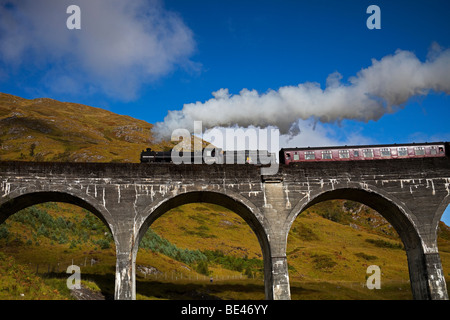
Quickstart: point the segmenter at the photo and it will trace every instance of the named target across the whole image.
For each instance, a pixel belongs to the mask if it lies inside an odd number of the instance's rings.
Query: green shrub
[[[314,266],[317,269],[330,269],[334,267],[334,266],[338,264],[329,256],[325,254],[314,254],[316,255],[312,255]]]
[[[210,251],[212,250],[206,250],[202,252],[207,257],[207,261],[221,265],[224,268],[230,270],[241,272],[245,272],[245,274],[251,274],[252,271],[258,272],[262,272],[263,268],[263,261],[259,259],[248,259],[247,255],[244,258],[226,255],[222,251],[218,250]]]
[[[388,241],[380,239],[366,239],[365,241],[374,245],[377,247],[383,248],[394,249],[404,249],[403,245],[401,244],[396,243],[392,243]]]
[[[1,226],[0,224],[0,239],[8,239],[8,238],[10,234],[8,227],[6,224],[2,224]]]
[[[64,244],[68,243],[69,240],[67,234],[64,232],[62,232],[57,240],[59,244]]]
[[[98,245],[99,244],[101,249],[109,249],[111,246],[110,241],[106,239],[102,239],[98,241]]]
[[[198,262],[196,267],[195,270],[199,273],[204,275],[209,276],[211,272],[209,271],[208,266],[208,262],[204,260],[202,260]]]
[[[299,224],[293,228],[294,235],[301,239],[302,240],[306,241],[310,241],[319,240],[319,238],[317,235],[313,230],[302,224]]]
[[[343,223],[345,219],[345,216],[342,211],[333,209],[334,208],[328,209],[328,207],[325,211],[320,213],[321,216],[334,222]]]
[[[140,248],[148,249],[155,252],[159,252],[178,261],[188,264],[192,264],[202,260],[206,260],[206,256],[198,250],[192,250],[179,248],[174,244],[170,243],[167,239],[162,238],[151,229],[149,229],[142,239],[140,243]]]
[[[360,253],[355,253],[355,257],[356,256],[368,261],[375,260],[379,257],[371,255],[368,255],[362,252],[358,252]]]
[[[70,245],[69,249],[71,249],[76,248],[77,244],[78,243],[74,240],[72,240],[70,241]]]
[[[43,225],[45,224],[41,224],[37,231],[37,235],[40,236],[49,237],[49,233],[48,229]]]

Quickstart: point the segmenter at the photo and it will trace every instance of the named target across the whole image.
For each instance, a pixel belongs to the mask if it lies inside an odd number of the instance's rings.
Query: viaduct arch
[[[437,295],[444,294],[440,292],[431,292],[430,287],[426,285],[427,277],[426,259],[421,237],[415,227],[416,221],[408,208],[400,201],[392,195],[387,194],[382,190],[376,187],[372,187],[367,186],[362,190],[359,185],[349,184],[347,187],[319,192],[311,196],[310,199],[299,201],[298,205],[292,211],[286,222],[286,233],[288,234],[291,227],[295,219],[303,212],[310,207],[320,202],[339,199],[356,201],[370,207],[382,215],[393,227],[400,237],[406,250],[411,288],[414,297]]]
[[[173,207],[192,202],[207,202],[221,205],[237,213],[251,226],[259,241],[264,255],[265,275],[265,291],[267,299],[290,299],[289,277],[286,254],[287,235],[294,219],[304,210],[316,203],[326,200],[340,198],[358,201],[372,207],[383,215],[398,232],[406,248],[412,291],[415,299],[449,299],[437,246],[436,231],[441,215],[450,201],[450,160],[446,158],[431,159],[411,159],[381,160],[327,163],[306,163],[299,166],[287,166],[281,165],[277,174],[269,176],[261,175],[261,168],[251,165],[199,165],[100,163],[54,163],[0,162],[0,223],[11,214],[30,205],[48,201],[68,202],[85,208],[97,215],[111,230],[116,246],[116,266],[115,299],[135,299],[135,260],[140,240],[153,221]]]
[[[271,285],[272,281],[272,266],[270,261],[271,253],[270,244],[267,229],[264,227],[268,225],[258,208],[248,200],[232,192],[225,193],[214,191],[192,191],[190,192],[182,193],[159,203],[154,206],[152,205],[144,210],[144,217],[146,217],[139,229],[133,250],[133,263],[135,263],[140,241],[154,221],[168,211],[182,205],[192,203],[208,203],[222,206],[232,211],[240,216],[251,228],[255,234],[261,247],[262,255],[263,253],[264,269],[265,291],[266,297],[273,297],[273,289]]]

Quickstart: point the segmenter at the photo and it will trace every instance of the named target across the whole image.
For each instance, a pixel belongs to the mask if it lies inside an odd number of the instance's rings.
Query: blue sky
[[[99,107],[153,123],[170,130],[173,123],[181,125],[195,117],[214,126],[261,124],[284,126],[293,136],[282,135],[281,146],[376,143],[393,143],[450,140],[450,77],[450,18],[450,4],[448,0],[417,1],[345,0],[341,1],[189,0],[90,1],[86,0],[0,0],[0,91],[28,98],[45,97]],[[70,16],[65,10],[73,4],[81,8],[81,29],[68,30],[65,23]],[[366,22],[370,15],[365,10],[374,3],[381,9],[381,29],[368,30]],[[365,89],[383,101],[373,106],[374,99],[365,99]],[[327,80],[337,79],[334,84],[339,90],[327,90]],[[310,111],[302,105],[302,101],[314,103]],[[395,76],[395,82],[385,81]],[[297,112],[282,112],[291,108]],[[241,93],[245,88],[252,94]],[[168,111],[176,111],[168,118]],[[343,96],[339,104],[334,101]]]
[[[213,98],[212,93],[226,87],[231,95],[238,95],[242,89],[255,90],[261,94],[284,87],[314,82],[325,88],[328,75],[339,71],[344,85],[362,69],[370,67],[374,58],[378,60],[395,53],[398,49],[411,52],[423,63],[431,47],[436,42],[443,50],[450,49],[450,23],[448,17],[450,6],[448,1],[258,1],[209,1],[201,0],[137,1],[150,8],[155,5],[162,7],[157,14],[168,20],[167,16],[174,16],[178,19],[175,25],[190,34],[171,48],[158,51],[152,56],[126,53],[122,55],[113,45],[109,51],[83,49],[97,40],[105,49],[113,42],[129,37],[145,40],[137,31],[140,21],[129,18],[120,24],[111,19],[123,13],[118,9],[110,14],[100,14],[101,6],[92,7],[88,1],[63,1],[47,0],[22,2],[2,0],[2,16],[11,17],[15,11],[14,20],[21,25],[14,29],[23,39],[14,34],[7,18],[0,34],[19,49],[6,59],[5,49],[0,51],[0,87],[2,91],[27,98],[46,97],[100,107],[154,123],[163,121],[169,110],[181,110],[185,104],[206,101]],[[422,140],[450,140],[450,131],[446,122],[450,97],[444,92],[412,96],[393,113],[388,113],[376,120],[357,121],[344,119],[338,123],[319,123],[316,144],[331,142],[371,142],[376,143],[407,142]],[[78,4],[81,9],[81,30],[67,30],[65,23],[69,15],[64,11],[69,4]],[[381,30],[370,30],[366,27],[367,7],[375,3],[381,8]],[[162,71],[135,71],[148,67],[152,60],[164,66]],[[101,27],[92,24],[91,20],[103,20],[107,30],[97,31]],[[160,63],[159,57],[171,55],[170,49],[179,53]],[[305,127],[305,135],[315,133]],[[153,36],[151,24],[147,33]],[[153,49],[149,43],[143,50]],[[106,55],[104,66],[100,63]]]

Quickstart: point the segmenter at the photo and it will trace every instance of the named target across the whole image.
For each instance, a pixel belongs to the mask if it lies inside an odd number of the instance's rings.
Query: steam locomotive
[[[177,155],[181,158],[184,157],[189,163],[194,164],[208,163],[208,161],[219,163],[254,164],[259,165],[266,161],[262,161],[261,157],[265,156],[267,160],[271,156],[268,151],[247,150],[237,151],[225,151],[220,148],[203,148],[201,152],[181,152]],[[141,163],[168,163],[173,162],[172,155],[172,151],[152,151],[150,147],[141,152],[140,159]]]
[[[305,162],[342,161],[362,161],[384,159],[418,158],[431,157],[450,157],[450,142],[436,142],[434,143],[421,143],[373,145],[324,147],[310,148],[282,148],[279,152],[279,162],[286,165]],[[187,152],[189,153],[179,154],[189,158],[191,163],[205,163],[205,157],[210,159],[215,157],[215,163],[260,164],[268,161],[261,161],[262,156],[270,158],[273,155],[266,151],[245,150],[239,151],[225,151],[217,148],[215,149],[203,149],[201,153]],[[145,163],[164,162],[168,163],[172,162],[172,151],[168,151],[156,152],[147,147],[147,150],[141,152],[141,163]],[[226,157],[229,157],[235,160],[230,162]]]

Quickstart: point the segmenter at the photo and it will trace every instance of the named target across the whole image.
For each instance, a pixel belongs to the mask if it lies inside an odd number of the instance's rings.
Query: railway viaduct
[[[265,295],[267,299],[290,299],[290,290],[286,251],[287,236],[294,219],[310,206],[325,200],[338,199],[354,200],[370,206],[384,216],[401,237],[406,251],[413,299],[448,299],[447,291],[437,244],[437,230],[439,221],[450,200],[450,160],[446,158],[428,158],[315,163],[307,163],[296,166],[280,166],[277,175],[263,176],[259,167],[252,165],[199,165],[100,163],[60,163],[0,162],[0,224],[15,212],[32,205],[49,201],[72,203],[89,210],[101,219],[111,230],[116,246],[115,299],[135,299],[135,262],[140,240],[154,221],[169,210],[180,205],[195,202],[213,203],[226,207],[242,217],[254,231],[259,241],[263,254],[265,273]]]

